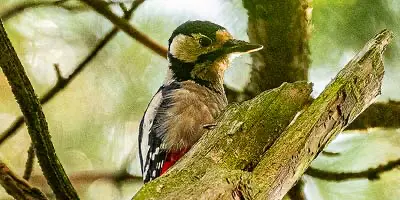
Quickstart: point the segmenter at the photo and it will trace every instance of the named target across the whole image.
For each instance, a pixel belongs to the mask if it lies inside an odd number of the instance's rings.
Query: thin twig
[[[306,174],[315,178],[331,181],[344,181],[352,179],[359,179],[366,178],[370,180],[376,180],[380,178],[381,177],[379,177],[381,173],[389,171],[396,168],[400,166],[400,159],[392,161],[391,161],[386,164],[382,165],[377,166],[379,167],[373,168],[369,168],[368,170],[357,172],[335,172],[325,171],[320,169],[316,169],[311,167],[307,169]]]
[[[25,1],[15,5],[8,9],[4,11],[0,12],[0,18],[4,21],[6,21],[13,17],[14,17],[23,12],[30,9],[48,7],[52,7],[56,6],[64,9],[70,11],[82,11],[88,9],[88,8],[81,5],[69,5],[67,2],[71,1],[69,0],[59,0],[51,1],[46,0],[42,1]],[[106,3],[110,5],[117,4],[121,4],[118,2],[114,1],[110,1]]]
[[[120,3],[118,4],[121,9],[124,13],[125,15],[128,11],[128,10],[125,4],[124,3]]]
[[[167,54],[167,49],[149,37],[145,34],[141,32],[135,27],[130,24],[128,20],[119,17],[111,11],[107,5],[107,2],[106,2],[102,0],[80,0],[85,3],[91,7],[97,12],[105,17],[122,30],[136,40],[155,52],[157,54],[164,58],[166,58]]]
[[[340,156],[340,153],[336,152],[325,151],[325,150],[320,153],[323,155],[329,157],[333,157]]]
[[[111,31],[106,34],[103,38],[94,48],[82,62],[78,64],[74,71],[67,77],[62,79],[58,79],[55,85],[40,98],[40,101],[43,106],[45,104],[50,100],[56,96],[59,92],[69,85],[72,80],[86,68],[86,67],[108,43],[119,31],[119,27],[114,27]],[[23,116],[18,116],[11,126],[2,133],[0,137],[0,146],[9,138],[14,135],[19,128],[21,128],[24,123],[24,119]],[[123,18],[130,19],[135,9],[139,7],[145,0],[137,0],[132,3],[131,8],[127,14]]]
[[[64,5],[64,3],[70,0],[58,0],[54,1],[26,1],[16,5],[0,13],[0,20],[1,18],[4,22],[5,21],[17,15],[26,10],[34,8],[46,7],[57,6],[63,8],[67,10],[74,10],[75,8]]]
[[[80,172],[76,172],[69,175],[70,180],[76,185],[90,184],[95,181],[99,179],[108,180],[116,183],[120,183],[126,181],[132,182],[143,183],[143,179],[139,176],[135,176],[130,174],[125,171],[116,172],[112,171],[82,171]],[[36,185],[44,185],[46,180],[44,179],[43,175],[35,175],[31,178],[30,182],[35,184]]]
[[[13,196],[14,199],[23,200],[29,200],[34,199],[43,200],[47,200],[47,197],[37,188],[33,187],[25,180],[17,176],[14,172],[10,170],[4,162],[0,160],[0,184],[4,187],[6,191],[9,195]]]
[[[26,74],[24,69],[8,37],[1,21],[0,23],[0,65],[12,89],[12,91],[26,120],[29,134],[34,145],[36,154],[38,158],[39,163],[46,178],[53,191],[58,199],[80,199],[68,178],[57,156],[53,145],[51,141],[51,137],[49,132],[47,123],[39,101],[29,79]]]
[[[23,177],[27,182],[30,178],[33,170],[33,168],[35,157],[35,153],[34,146],[35,145],[31,144],[28,150],[28,157],[25,165],[25,169]]]
[[[376,103],[367,108],[364,112],[359,115],[345,130],[360,130],[375,127],[396,128],[400,128],[400,101],[394,101],[390,100],[387,102],[382,102]]]
[[[64,79],[62,75],[61,71],[59,67],[59,65],[60,64],[56,63],[55,62],[54,67],[56,73],[57,81],[58,82],[64,81],[61,79]]]

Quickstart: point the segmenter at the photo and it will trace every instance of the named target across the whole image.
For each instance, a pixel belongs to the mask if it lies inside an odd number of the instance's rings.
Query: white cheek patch
[[[185,62],[194,62],[198,59],[197,58],[201,53],[201,47],[199,43],[197,42],[195,38],[181,34],[177,35],[177,37],[176,35],[170,45],[170,49],[169,50],[173,57]]]

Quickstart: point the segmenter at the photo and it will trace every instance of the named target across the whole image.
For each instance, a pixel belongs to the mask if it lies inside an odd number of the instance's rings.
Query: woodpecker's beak
[[[231,39],[224,43],[223,48],[225,53],[227,54],[234,53],[249,53],[257,51],[262,49],[264,47],[261,45],[257,44],[253,44],[240,40]]]
[[[218,58],[223,55],[234,54],[241,54],[254,52],[262,49],[263,47],[262,45],[256,44],[252,44],[244,41],[232,39],[231,39],[227,41],[226,41],[221,48],[215,51],[205,54],[199,56],[197,62],[212,61]]]

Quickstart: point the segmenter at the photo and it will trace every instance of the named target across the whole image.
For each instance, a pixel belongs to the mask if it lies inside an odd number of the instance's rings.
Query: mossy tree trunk
[[[310,65],[309,50],[310,27],[311,13],[310,0],[243,0],[243,4],[248,12],[248,33],[250,42],[261,44],[265,47],[262,50],[252,54],[253,62],[250,80],[248,84],[245,88],[245,99],[251,98],[266,90],[278,87],[284,82],[292,82],[306,80],[308,79],[308,70]]]

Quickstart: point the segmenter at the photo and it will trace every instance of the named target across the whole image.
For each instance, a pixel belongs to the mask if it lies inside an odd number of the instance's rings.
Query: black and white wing
[[[153,97],[141,121],[139,129],[139,154],[142,173],[143,179],[145,183],[159,176],[161,171],[162,166],[165,159],[166,153],[164,149],[162,149],[162,135],[166,133],[158,133],[155,131],[161,129],[155,129],[157,115],[159,115],[159,110],[163,99],[162,90],[162,86],[157,93]]]
[[[172,106],[171,93],[176,89],[180,89],[180,84],[177,82],[173,82],[169,84],[162,86],[158,91],[153,97],[147,108],[140,124],[139,131],[139,154],[143,179],[145,183],[158,177],[161,175],[162,168],[167,155],[167,151],[164,146],[163,140],[167,131],[166,113],[168,109]]]

